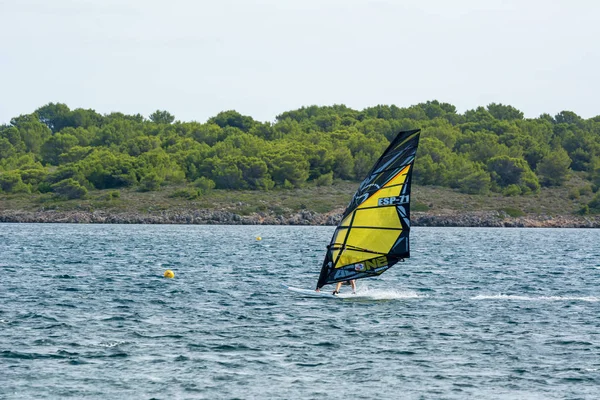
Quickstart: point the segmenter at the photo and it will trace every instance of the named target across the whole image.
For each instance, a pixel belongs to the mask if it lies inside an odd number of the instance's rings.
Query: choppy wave
[[[527,301],[575,301],[592,302],[596,302],[600,301],[600,298],[592,296],[584,296],[580,297],[572,296],[535,296],[513,295],[498,294],[496,295],[479,295],[469,298],[472,300],[504,300]]]

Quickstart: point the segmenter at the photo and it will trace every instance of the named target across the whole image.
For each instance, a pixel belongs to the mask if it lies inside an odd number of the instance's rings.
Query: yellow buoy
[[[262,240],[263,239],[259,236],[257,236],[256,239],[258,241]]]
[[[164,277],[167,278],[174,278],[175,275],[173,271],[171,270],[166,270],[164,273]]]

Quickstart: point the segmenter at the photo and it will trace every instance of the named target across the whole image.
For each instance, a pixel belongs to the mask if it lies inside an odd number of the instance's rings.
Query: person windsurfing
[[[352,279],[348,281],[341,281],[336,284],[336,287],[332,294],[335,295],[339,294],[341,286],[344,285],[350,285],[352,288],[352,294],[356,294],[356,279]],[[317,292],[321,292],[319,288],[318,288],[314,290]]]

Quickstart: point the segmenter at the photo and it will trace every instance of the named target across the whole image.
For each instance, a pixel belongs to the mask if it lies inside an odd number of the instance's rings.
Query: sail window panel
[[[410,169],[410,166],[405,166],[407,167],[403,168],[401,172],[400,172],[392,179],[385,186],[387,187],[395,185],[400,185],[405,183],[406,179],[406,177]]]
[[[394,228],[401,228],[401,223],[395,206],[389,207],[382,207],[363,209],[358,209],[355,213],[355,217],[353,223],[353,227],[371,227]]]
[[[340,252],[340,250],[334,250],[331,252],[332,258],[330,259],[335,260],[337,259]]]
[[[390,170],[383,172],[375,177],[374,178],[372,184],[379,189],[383,187],[391,180],[393,176],[399,172],[399,170],[397,169],[392,169],[394,170]]]
[[[352,214],[351,214],[347,216],[340,222],[339,227],[346,227],[350,226],[352,218]]]
[[[400,231],[394,230],[377,229],[357,228],[353,228],[348,235],[347,245],[380,253],[388,253],[393,246],[400,234]]]
[[[335,237],[333,241],[334,246],[337,245],[342,245],[346,239],[347,234],[348,232],[348,228],[343,228],[341,227],[337,229],[335,233]]]
[[[388,171],[382,173],[374,179],[373,183],[378,186],[383,187],[402,184],[404,183],[409,170],[411,166],[410,165],[401,169],[397,169]]]

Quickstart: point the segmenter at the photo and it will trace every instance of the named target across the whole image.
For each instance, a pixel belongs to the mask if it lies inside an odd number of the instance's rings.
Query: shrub
[[[476,171],[463,178],[458,181],[458,185],[460,192],[470,194],[484,194],[488,193],[491,185],[491,179],[489,173],[482,171]]]
[[[216,185],[214,181],[205,177],[200,177],[193,182],[193,186],[197,188],[198,190],[198,194],[204,194],[210,191],[215,188]]]
[[[200,194],[200,190],[193,188],[182,188],[184,189],[179,189],[172,193],[169,197],[173,198],[177,198],[177,197],[186,199],[191,200],[198,198]]]
[[[512,185],[509,185],[504,189],[502,193],[506,196],[516,196],[521,194],[521,189],[518,185],[514,184],[510,184]]]
[[[0,190],[9,193],[30,193],[30,187],[22,181],[21,174],[17,171],[9,171],[0,174]]]
[[[586,215],[590,213],[590,209],[588,205],[586,204],[584,205],[583,205],[577,213],[582,215]]]
[[[333,172],[329,172],[329,173],[319,176],[315,181],[317,186],[331,186],[333,183]]]
[[[52,192],[52,184],[46,181],[45,181],[38,184],[37,189],[40,193],[47,193]]]
[[[88,193],[87,189],[79,184],[79,182],[71,178],[69,178],[52,185],[51,187],[54,193],[58,196],[63,197],[67,199],[73,199],[84,198]]]
[[[590,212],[596,213],[600,213],[600,193],[597,193],[591,201],[587,204],[589,208]]]
[[[580,191],[578,188],[574,188],[569,191],[569,196],[568,194],[569,199],[574,200],[579,198],[580,196]]]
[[[163,179],[153,172],[151,172],[143,177],[140,182],[140,191],[146,192],[149,191],[155,191],[159,189]]]
[[[24,183],[34,185],[36,185],[44,181],[48,174],[45,169],[27,169],[19,172]]]

